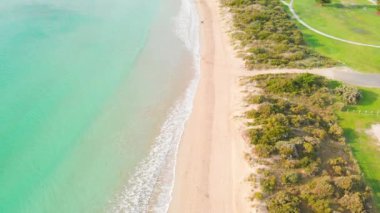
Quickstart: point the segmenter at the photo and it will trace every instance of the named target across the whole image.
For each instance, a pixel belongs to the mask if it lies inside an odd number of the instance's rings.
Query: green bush
[[[249,104],[259,104],[264,102],[265,100],[264,96],[260,95],[252,95],[248,97],[247,98],[246,102]]]
[[[306,201],[308,206],[314,211],[312,212],[323,213],[328,213],[332,212],[332,209],[331,209],[329,200],[325,199],[317,198],[316,196],[309,194],[304,194],[303,197]]]
[[[345,174],[345,170],[346,172],[345,168],[344,168],[340,166],[334,166],[332,167],[334,174],[335,175],[340,176]]]
[[[339,202],[343,208],[344,208],[348,211],[354,213],[360,213],[365,212],[365,207],[363,197],[359,194],[361,193],[355,193],[351,194],[345,194],[339,201]]]
[[[326,80],[322,77],[306,73],[304,74],[297,75],[293,78],[275,78],[271,79],[267,82],[266,89],[271,92],[274,93],[286,93],[305,94],[309,94],[313,92],[326,85]]]
[[[335,185],[340,189],[344,191],[350,191],[356,187],[357,184],[358,186],[358,181],[359,181],[357,177],[349,176],[341,176],[343,177],[339,177],[334,180]]]
[[[329,133],[335,137],[335,138],[339,138],[343,136],[343,132],[344,133],[342,128],[337,124],[333,124],[329,129]]]
[[[278,141],[282,140],[287,139],[290,137],[290,128],[286,125],[277,122],[275,121],[279,121],[274,117],[273,116],[273,120],[269,120],[267,124],[263,125],[261,129],[253,129],[249,130],[248,135],[250,139],[252,144],[260,144],[273,145]]]
[[[310,154],[314,153],[315,151],[313,144],[307,142],[303,144],[303,147],[305,151],[305,153]]]
[[[258,156],[259,157],[263,158],[267,158],[271,156],[271,154],[275,151],[274,147],[269,145],[263,144],[259,144],[255,146],[255,152]]]
[[[289,172],[291,173],[287,173],[283,175],[282,174],[281,180],[283,184],[287,185],[291,185],[299,183],[300,179],[300,175],[297,173]]]
[[[317,198],[328,198],[333,196],[335,192],[335,190],[334,186],[331,181],[329,177],[319,177],[321,178],[317,178],[307,185],[306,194],[311,194],[315,196]]]
[[[360,100],[362,96],[362,95],[358,89],[354,87],[350,87],[345,85],[342,86],[335,89],[336,93],[340,95],[347,104],[357,104]]]
[[[299,213],[300,211],[300,205],[301,201],[300,198],[295,195],[286,192],[280,191],[270,198],[268,202],[268,209],[270,213]]]
[[[337,158],[333,158],[328,161],[328,164],[331,166],[335,166],[339,165],[343,166],[346,165],[347,162],[341,157],[335,157]]]
[[[264,199],[264,195],[260,192],[255,192],[253,196],[254,199],[259,200],[263,200]]]
[[[270,175],[266,177],[265,177],[260,181],[261,187],[264,192],[270,192],[274,191],[274,190],[276,186],[276,177],[274,175]]]
[[[305,169],[306,174],[311,175],[309,176],[314,176],[320,173],[321,170],[320,165],[321,164],[320,161],[314,161],[308,165]]]
[[[282,159],[287,159],[298,158],[298,152],[295,144],[289,141],[280,141],[276,143],[276,148]]]
[[[248,136],[250,140],[251,144],[255,144],[255,145],[259,144],[264,131],[262,130],[264,129],[252,129],[248,131]]]

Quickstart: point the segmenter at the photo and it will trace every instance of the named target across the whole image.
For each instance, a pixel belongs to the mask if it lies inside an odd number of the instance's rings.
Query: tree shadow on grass
[[[376,93],[369,90],[367,90],[361,89],[360,91],[362,95],[362,97],[357,105],[349,105],[345,108],[351,110],[358,110],[362,108],[359,107],[364,107],[373,105],[374,103],[380,99],[380,98],[379,94]],[[364,110],[376,110],[374,111],[380,110],[380,108],[374,106],[370,108],[372,109],[362,109]]]
[[[359,135],[358,134],[354,129],[350,128],[344,128],[343,131],[344,129],[344,134],[346,138],[348,143],[350,144],[357,143],[358,139],[359,139]],[[351,147],[353,152],[357,152],[357,150],[352,147]]]
[[[368,178],[367,180],[370,185],[372,186],[374,193],[375,196],[379,199],[380,199],[380,180],[375,179],[371,178]]]
[[[371,188],[373,193],[374,202],[373,202],[376,206],[378,210],[380,207],[380,181],[376,179],[370,178],[365,178],[365,180]]]
[[[374,201],[373,203],[378,207],[376,208],[380,208],[380,198],[380,180],[372,178],[367,177],[368,174],[364,174],[364,176],[365,180],[372,190],[373,191]],[[354,145],[353,147],[352,144],[357,143],[359,142],[359,138],[358,134],[354,129],[348,128],[344,128],[344,133],[348,143],[349,144],[351,145],[350,147],[354,156],[356,156],[360,154],[358,148],[357,150]],[[363,171],[363,169],[361,165],[359,164],[361,170]]]
[[[323,46],[319,41],[314,35],[308,33],[304,33],[303,36],[306,42],[309,46],[314,47],[314,48]]]
[[[364,97],[360,100],[359,105],[363,106],[367,106],[371,105],[375,102],[380,99],[379,94],[376,93],[369,90],[360,90],[362,94],[362,97]]]

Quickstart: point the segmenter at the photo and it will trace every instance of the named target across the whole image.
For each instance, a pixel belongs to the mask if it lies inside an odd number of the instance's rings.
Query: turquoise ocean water
[[[149,210],[161,212],[166,211],[172,185],[174,158],[184,124],[191,110],[191,102],[196,84],[196,50],[197,31],[193,5],[187,1],[162,0],[1,0],[0,5],[0,212],[144,212]]]

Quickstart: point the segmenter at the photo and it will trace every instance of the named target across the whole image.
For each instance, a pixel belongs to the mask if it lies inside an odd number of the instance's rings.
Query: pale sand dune
[[[197,5],[200,12],[201,28],[201,79],[195,99],[193,112],[187,124],[183,138],[179,149],[174,190],[169,212],[191,212],[198,213],[215,212],[219,213],[228,212],[255,212],[248,200],[251,188],[246,179],[252,170],[244,158],[244,153],[249,150],[241,135],[241,125],[233,118],[241,105],[241,96],[238,84],[238,73],[243,69],[242,62],[236,58],[227,34],[227,24],[223,21],[223,17],[220,12],[219,0],[198,0]]]
[[[378,139],[379,146],[380,144],[380,124],[375,124],[377,125],[373,125],[371,129],[371,133]]]

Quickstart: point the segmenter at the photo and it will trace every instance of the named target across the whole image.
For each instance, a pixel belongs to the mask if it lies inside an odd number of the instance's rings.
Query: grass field
[[[355,157],[356,158],[367,181],[374,191],[375,203],[377,203],[377,208],[380,209],[380,143],[374,138],[370,136],[367,132],[370,128],[372,124],[380,123],[380,115],[361,114],[356,112],[341,112],[339,114],[341,126],[344,128],[346,137]],[[380,111],[380,89],[375,89],[361,88],[363,98],[357,106],[350,107],[349,110],[374,111]]]
[[[294,8],[300,18],[313,27],[323,32],[340,38],[369,44],[380,45],[380,16],[376,14],[376,8],[369,1],[363,0],[334,0],[332,4],[325,6],[321,6],[314,0],[295,0],[294,4]],[[380,73],[380,49],[352,45],[321,36],[301,26],[300,27],[305,35],[305,39],[310,46],[319,52],[359,71],[375,73]]]

